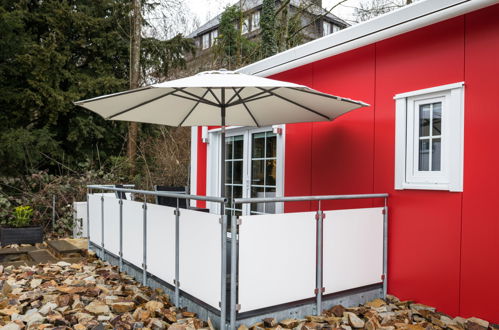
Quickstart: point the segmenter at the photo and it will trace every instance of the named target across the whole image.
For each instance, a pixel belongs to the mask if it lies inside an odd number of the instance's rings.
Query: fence
[[[322,311],[322,296],[333,293],[383,282],[383,291],[386,296],[387,224],[387,194],[234,199],[236,204],[273,202],[318,201],[318,211],[307,212],[238,216],[232,216],[229,245],[227,235],[227,217],[193,210],[176,208],[147,203],[145,196],[152,195],[182,199],[210,201],[219,204],[223,214],[227,202],[224,198],[181,194],[169,192],[148,191],[88,185],[88,225],[90,242],[101,250],[102,255],[109,253],[118,256],[121,270],[125,261],[142,269],[142,280],[146,285],[148,274],[152,274],[175,288],[175,304],[179,306],[180,291],[185,292],[220,312],[220,324],[227,324],[231,329],[235,329],[238,316],[246,312],[252,312],[274,306],[315,298],[317,314]],[[320,200],[357,199],[384,198],[384,206],[359,209],[321,211]],[[105,191],[125,192],[144,196],[144,202],[133,201],[103,193]],[[90,193],[97,188],[101,193]]]

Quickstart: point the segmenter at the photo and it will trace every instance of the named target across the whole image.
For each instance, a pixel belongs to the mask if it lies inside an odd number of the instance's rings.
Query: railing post
[[[102,260],[105,260],[105,255],[104,238],[104,197],[105,196],[101,195],[101,256]]]
[[[180,212],[179,207],[179,200],[177,197],[177,204],[176,208],[174,212],[175,216],[175,282],[174,280],[175,288],[175,304],[179,309],[180,307],[180,291],[179,286],[180,288],[179,277],[179,223]]]
[[[89,199],[91,191],[91,189],[87,188],[87,211],[86,209],[87,217],[86,221],[87,223],[87,234],[88,244],[88,248],[90,248],[90,222],[89,215],[90,213],[89,208],[90,208]],[[83,232],[83,227],[82,229]],[[82,225],[83,226],[83,222]]]
[[[121,273],[123,270],[123,201],[122,196],[123,195],[119,194],[120,197],[119,202],[119,251],[119,269]]]
[[[143,265],[142,263],[143,270],[143,279],[142,283],[145,287],[147,284],[147,204],[146,195],[144,195],[143,212]]]
[[[319,317],[322,312],[322,295],[324,291],[323,282],[323,223],[324,215],[321,209],[321,201],[319,201],[318,210],[316,214],[316,287],[315,291],[316,297],[316,313]]]
[[[387,277],[388,255],[388,210],[387,199],[385,196],[384,200],[383,217],[383,276],[383,298],[386,298],[387,294]]]
[[[226,243],[227,235],[227,217],[225,214],[225,204],[221,203],[221,256],[221,295],[220,310],[221,308],[220,317],[220,329],[226,329],[226,305],[227,301],[226,296],[226,287],[227,261],[227,241]]]
[[[236,330],[236,316],[237,308],[237,280],[238,282],[237,273],[237,265],[238,257],[237,253],[238,249],[238,234],[239,218],[233,215],[231,218],[231,262],[230,285],[230,330]]]

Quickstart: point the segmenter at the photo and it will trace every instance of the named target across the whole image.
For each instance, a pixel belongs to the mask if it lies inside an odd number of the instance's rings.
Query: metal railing
[[[224,211],[227,200],[226,198],[206,196],[192,195],[181,192],[154,191],[130,189],[131,188],[117,188],[111,185],[87,185],[87,194],[91,194],[93,190],[120,192],[144,196],[143,207],[143,262],[142,266],[143,276],[142,281],[145,286],[147,283],[147,200],[146,196],[177,198],[177,204],[175,210],[175,278],[174,282],[175,288],[175,302],[176,306],[180,306],[179,267],[180,263],[179,256],[179,243],[180,199],[206,201],[219,203],[221,208],[221,232],[222,236],[221,243],[221,247],[222,253],[221,258],[221,324],[225,323],[222,320],[226,320],[226,281],[227,265],[226,261],[227,257],[227,243],[225,238],[227,235],[227,219]],[[122,195],[118,193],[119,205],[119,228],[119,266],[121,272],[123,269],[123,202]],[[101,238],[102,236],[101,246],[102,256],[105,257],[104,236],[104,199],[101,195]],[[88,236],[90,236],[90,228],[88,198],[87,200],[87,228]]]
[[[175,304],[180,307],[179,266],[179,243],[180,199],[206,201],[220,204],[221,244],[221,280],[220,324],[225,325],[232,329],[236,329],[237,309],[237,286],[238,276],[237,272],[238,258],[238,235],[240,223],[237,216],[231,216],[231,255],[229,311],[229,320],[227,320],[227,243],[228,223],[225,211],[228,205],[228,199],[219,197],[192,195],[182,192],[152,191],[131,189],[130,185],[119,188],[109,185],[87,185],[87,193],[89,194],[96,190],[101,192],[108,191],[128,193],[144,196],[143,215],[143,250],[142,279],[143,285],[147,284],[147,196],[168,197],[177,199],[175,213]],[[312,196],[277,197],[259,198],[237,198],[232,200],[230,205],[241,204],[288,202],[317,201],[316,224],[316,311],[319,316],[322,310],[323,276],[323,225],[324,215],[321,205],[321,201],[336,200],[371,199],[378,198],[384,199],[383,216],[383,294],[386,298],[387,290],[388,205],[387,204],[388,194],[359,194],[355,195],[334,195]],[[123,201],[122,194],[118,194],[119,204],[119,263],[120,271],[123,271]],[[102,256],[105,257],[104,236],[104,197],[101,195],[101,246]],[[90,237],[89,207],[87,198],[87,232]]]
[[[316,216],[316,287],[315,291],[316,299],[316,312],[319,316],[322,311],[322,295],[324,291],[323,280],[323,229],[324,213],[321,207],[321,201],[338,200],[369,199],[378,198],[384,199],[383,214],[383,272],[382,276],[383,284],[383,297],[386,298],[387,292],[387,274],[388,232],[388,207],[387,200],[390,194],[384,193],[377,194],[334,195],[310,196],[271,197],[257,198],[237,198],[233,200],[233,205],[242,204],[289,202],[318,201],[318,206]],[[237,307],[238,305],[236,291],[238,275],[236,266],[238,261],[237,248],[236,242],[232,242],[231,246],[230,303],[230,329],[236,329]],[[239,233],[239,228],[240,222],[236,216],[232,216],[231,221],[231,232],[234,238],[238,236],[234,233]]]

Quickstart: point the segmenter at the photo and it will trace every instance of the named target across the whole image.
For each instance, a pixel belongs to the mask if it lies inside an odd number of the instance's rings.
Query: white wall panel
[[[123,200],[123,258],[129,262],[142,269],[143,257],[143,213],[142,202],[138,202],[127,200]]]
[[[180,277],[179,281],[181,290],[185,291],[215,308],[219,309],[219,305],[221,290],[221,277],[220,273],[221,265],[221,226],[219,222],[219,215],[190,210],[180,209]]]
[[[381,282],[383,250],[383,219],[382,208],[362,209],[325,211],[324,228],[324,258],[323,281],[326,294],[359,287]]]
[[[175,217],[174,212],[175,208],[151,204],[147,204],[147,267],[148,271],[168,283],[174,286],[175,270]]]
[[[294,213],[250,216],[243,216],[240,228],[239,243],[239,302],[241,306],[241,312],[253,310],[308,298],[314,297],[315,281],[315,266],[316,252],[315,247],[316,229],[315,212],[305,212],[303,213]]]
[[[101,194],[88,194],[89,210],[89,227],[90,241],[95,244],[99,246],[101,245],[101,216],[102,218],[101,211]]]
[[[104,245],[106,250],[118,256],[119,254],[119,200],[114,196],[104,196]]]

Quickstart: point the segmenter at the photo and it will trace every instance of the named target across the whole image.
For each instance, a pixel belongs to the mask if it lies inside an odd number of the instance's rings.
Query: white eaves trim
[[[460,82],[456,83],[450,84],[445,85],[428,88],[416,91],[414,91],[403,93],[398,94],[394,96],[394,100],[398,99],[410,97],[423,94],[427,94],[439,92],[458,88],[464,86],[464,82]]]
[[[409,5],[367,21],[296,47],[236,70],[242,73],[260,76],[267,76],[282,72],[361,47],[420,28],[483,8],[498,3],[499,0],[426,0],[413,3]]]

